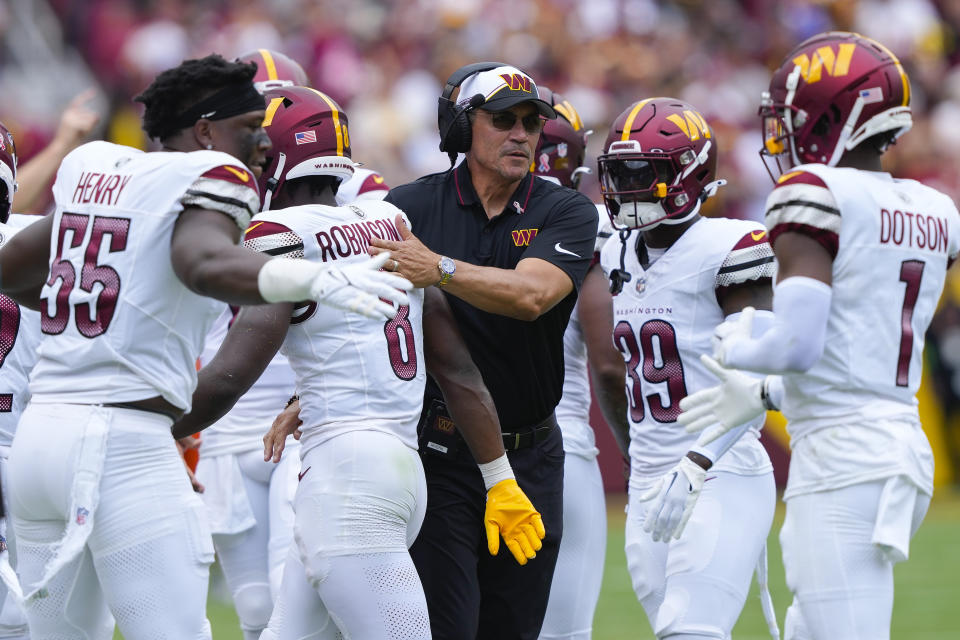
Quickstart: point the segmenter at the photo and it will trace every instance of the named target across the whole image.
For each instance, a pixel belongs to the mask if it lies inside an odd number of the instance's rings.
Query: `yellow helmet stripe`
[[[881,49],[892,59],[900,75],[903,86],[903,97],[902,106],[908,106],[909,104],[911,90],[909,80],[899,60],[893,52],[880,42],[869,38],[865,38],[876,44]]]
[[[275,97],[277,98],[272,98],[265,111],[265,117],[262,126],[267,127],[271,125],[277,111],[285,99],[281,97]]]
[[[275,62],[270,51],[266,49],[258,49],[264,62],[269,80],[277,80],[278,78]]]
[[[623,141],[629,140],[633,124],[639,112],[652,98],[648,98],[637,103],[631,111],[628,116],[625,123],[621,139]]]
[[[344,156],[344,146],[343,131],[340,124],[339,112],[335,102],[327,95],[313,88],[307,88],[317,94],[321,99],[325,101],[332,111],[332,116],[337,138],[337,156]]]
[[[565,100],[558,104],[554,105],[554,109],[570,122],[575,131],[579,131],[584,126],[581,118],[576,110],[569,101]]]

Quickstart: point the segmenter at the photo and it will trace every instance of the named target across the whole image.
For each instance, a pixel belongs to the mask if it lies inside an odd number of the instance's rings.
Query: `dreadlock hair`
[[[149,137],[162,141],[178,133],[177,120],[186,109],[228,85],[252,81],[257,69],[256,63],[230,62],[218,54],[212,54],[203,58],[186,60],[177,67],[162,72],[154,80],[152,84],[133,100],[145,104],[142,127]]]

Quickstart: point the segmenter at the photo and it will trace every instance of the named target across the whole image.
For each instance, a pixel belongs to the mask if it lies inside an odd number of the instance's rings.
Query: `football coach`
[[[429,489],[426,519],[411,552],[425,589],[434,639],[536,640],[544,617],[562,530],[563,447],[554,412],[560,398],[564,371],[562,338],[593,253],[597,215],[595,205],[582,194],[534,176],[530,170],[544,121],[557,117],[552,107],[540,98],[534,79],[513,66],[491,61],[459,68],[448,80],[439,101],[440,148],[455,162],[460,152],[465,160],[451,169],[392,189],[386,198],[405,212],[413,225],[400,242],[372,239],[373,251],[391,250],[385,269],[396,271],[420,287],[440,286],[447,296],[461,333],[497,406],[507,460],[478,466],[454,427],[437,386],[428,382],[419,440]],[[546,534],[539,550],[508,551],[483,544],[486,491],[501,473],[512,473],[541,515]]]

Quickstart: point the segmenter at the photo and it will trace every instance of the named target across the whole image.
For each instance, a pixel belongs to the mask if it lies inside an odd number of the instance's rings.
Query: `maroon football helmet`
[[[605,146],[606,152],[597,158],[601,190],[608,213],[615,228],[651,228],[660,224],[680,224],[698,213],[702,202],[726,181],[715,181],[717,162],[717,146],[711,129],[701,114],[692,105],[673,98],[658,97],[636,102],[621,113],[611,127]]]
[[[269,209],[270,201],[288,180],[312,175],[333,176],[342,181],[353,176],[355,165],[351,158],[347,116],[332,98],[312,88],[293,86],[268,89],[264,94],[267,106],[263,125],[272,143],[259,183],[263,211]]]
[[[583,166],[587,141],[587,134],[580,116],[570,102],[548,88],[538,87],[540,98],[553,106],[559,117],[545,122],[534,156],[533,170],[536,175],[555,178],[561,185],[576,189],[583,173],[589,173],[589,169]]]
[[[262,93],[271,88],[290,86],[309,86],[309,80],[305,71],[302,66],[291,58],[282,53],[267,49],[260,49],[240,56],[239,60],[243,62],[253,62],[257,64],[257,72],[253,79],[255,87]]]
[[[890,143],[908,130],[912,124],[909,81],[898,59],[880,43],[855,33],[843,32],[826,32],[808,39],[791,51],[772,77],[769,91],[762,94],[760,111],[764,141],[763,156],[777,156],[788,153],[791,164],[820,163],[835,167],[843,154],[877,133],[890,132]]]
[[[16,182],[17,162],[17,157],[13,134],[0,122],[0,182],[5,188],[3,196],[0,200],[0,222],[4,223],[8,220],[17,186]]]

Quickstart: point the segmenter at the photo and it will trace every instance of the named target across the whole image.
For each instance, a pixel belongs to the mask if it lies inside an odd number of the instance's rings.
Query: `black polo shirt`
[[[512,269],[523,258],[537,257],[556,265],[570,277],[575,289],[556,306],[533,321],[524,321],[482,311],[451,295],[447,296],[460,330],[496,404],[502,428],[506,431],[538,423],[550,415],[560,400],[564,375],[563,337],[579,288],[592,260],[598,217],[596,206],[581,193],[528,174],[519,185],[503,212],[489,220],[473,187],[466,161],[456,168],[391,189],[386,199],[397,206],[409,216],[414,234],[434,252],[476,265]],[[427,397],[440,397],[438,388],[428,383]]]

